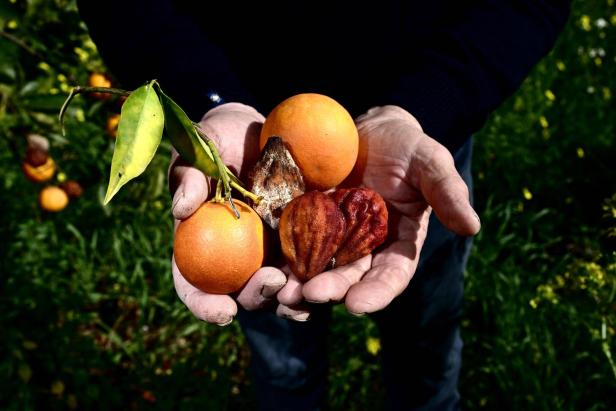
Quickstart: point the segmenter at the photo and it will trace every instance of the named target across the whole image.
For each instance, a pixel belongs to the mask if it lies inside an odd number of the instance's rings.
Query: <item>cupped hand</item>
[[[387,242],[375,252],[352,263],[318,275],[304,284],[300,283],[294,275],[290,275],[286,285],[280,290],[277,297],[281,305],[288,307],[301,307],[304,301],[320,303],[343,300],[349,312],[358,315],[374,312],[384,308],[407,287],[416,270],[421,249],[427,234],[429,216],[433,210],[444,225],[457,234],[467,236],[476,234],[480,228],[480,222],[469,201],[469,190],[455,168],[453,157],[445,147],[424,133],[416,119],[408,112],[397,106],[375,107],[355,120],[361,141],[357,166],[344,185],[368,187],[380,193],[388,205],[389,217],[389,232]]]
[[[196,317],[207,322],[222,325],[228,325],[237,313],[237,304],[248,310],[258,309],[275,300],[274,296],[286,282],[286,277],[282,271],[273,267],[263,267],[256,272],[239,292],[232,296],[226,295],[208,294],[194,287],[183,278],[173,258],[172,269],[175,288],[180,299]],[[204,133],[214,141],[225,164],[237,174],[243,176],[251,165],[255,163],[259,154],[259,132],[265,118],[253,108],[239,103],[227,103],[210,110],[202,119],[199,124]],[[210,180],[200,171],[184,163],[174,151],[169,172],[169,180],[170,190],[173,196],[172,209],[176,229],[179,222],[193,214],[209,196],[212,185]]]

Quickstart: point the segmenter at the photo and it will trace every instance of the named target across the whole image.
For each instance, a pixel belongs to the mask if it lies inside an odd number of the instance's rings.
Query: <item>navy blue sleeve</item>
[[[402,40],[392,38],[410,58],[399,61],[396,71],[399,75],[386,80],[388,84],[376,91],[374,102],[361,102],[366,106],[384,104],[398,104],[417,117],[425,131],[453,151],[482,126],[490,113],[516,90],[535,64],[552,48],[568,17],[570,3],[565,0],[480,0],[461,2],[452,0],[437,2],[397,2],[402,8],[402,15],[394,17],[410,22],[408,32],[403,33]],[[254,106],[256,102],[238,78],[224,52],[205,36],[199,25],[212,16],[189,15],[180,13],[170,0],[107,0],[104,5],[97,1],[78,0],[80,12],[105,62],[126,88],[133,88],[152,78],[157,78],[165,90],[185,108],[192,119],[197,119],[214,104],[207,97],[213,91],[220,93],[227,101],[240,101]],[[342,29],[357,30],[353,21],[342,22]],[[122,16],[121,24],[117,19],[118,14]],[[370,27],[378,31],[384,27]]]
[[[253,99],[234,74],[224,52],[204,36],[196,21],[200,16],[187,16],[175,9],[172,2],[165,0],[108,0],[104,2],[85,0],[78,0],[79,12],[88,27],[90,34],[107,66],[126,89],[133,89],[154,78],[158,80],[163,90],[181,106],[193,120],[198,121],[205,112],[216,104],[209,98],[213,92],[218,93],[228,101],[239,101],[250,105],[254,104]],[[202,16],[204,20],[210,16]]]
[[[516,90],[535,64],[552,48],[569,15],[569,2],[558,0],[484,0],[474,2],[449,25],[419,27],[413,40],[418,55],[403,70],[403,75],[395,80],[383,96],[383,103],[400,105],[417,117],[425,132],[454,151],[473,133],[479,130],[493,110]]]

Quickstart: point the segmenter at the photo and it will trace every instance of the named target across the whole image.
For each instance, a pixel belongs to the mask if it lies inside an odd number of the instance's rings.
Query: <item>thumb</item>
[[[176,156],[173,160],[169,170],[169,184],[173,196],[172,207],[172,213],[175,219],[183,220],[187,218],[195,212],[207,198],[209,191],[209,182],[205,175],[199,170],[183,163],[180,157]]]
[[[419,187],[425,199],[432,208],[441,222],[448,228],[458,234],[466,236],[475,235],[480,229],[480,220],[470,203],[469,188],[456,170],[453,158],[448,150],[443,146],[426,135],[427,140],[421,146],[418,164],[420,168],[418,172],[419,178]]]

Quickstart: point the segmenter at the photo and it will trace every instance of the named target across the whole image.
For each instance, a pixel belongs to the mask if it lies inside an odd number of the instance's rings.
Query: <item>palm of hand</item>
[[[362,143],[359,163],[364,166],[357,168],[351,180],[355,179],[353,185],[361,185],[377,191],[384,199],[388,205],[389,217],[389,230],[387,243],[373,254],[370,269],[356,284],[351,286],[345,298],[345,303],[350,311],[356,313],[372,312],[383,308],[408,285],[416,268],[420,250],[426,237],[428,221],[431,210],[412,176],[413,164],[420,140],[423,136],[420,128],[412,129],[408,122],[397,118],[381,120],[374,124],[368,119],[364,122],[359,121],[358,128],[362,139]]]
[[[195,316],[207,322],[223,325],[230,323],[237,312],[237,303],[249,310],[260,308],[269,302],[275,294],[285,283],[286,279],[281,271],[271,267],[264,267],[258,270],[241,290],[235,296],[209,294],[196,289],[184,279],[173,259],[172,268],[174,282],[177,294]],[[264,120],[263,116],[251,107],[235,103],[229,103],[209,111],[200,122],[200,127],[205,134],[214,141],[225,164],[241,176],[247,172],[247,168],[255,162],[259,154],[258,139],[261,126]],[[174,195],[172,211],[177,223],[193,214],[200,205],[207,199],[211,189],[211,183],[201,172],[185,164],[174,154],[169,174],[170,188]]]
[[[388,240],[379,250],[352,263],[318,275],[303,285],[291,274],[287,284],[278,295],[279,302],[286,305],[296,305],[303,299],[314,302],[343,301],[350,312],[360,314],[377,311],[385,307],[406,288],[416,269],[420,252],[427,233],[429,217],[433,206],[446,226],[461,234],[474,234],[480,226],[468,201],[468,189],[455,169],[453,159],[445,147],[424,134],[416,120],[408,112],[393,106],[374,108],[356,120],[360,137],[360,151],[357,166],[344,185],[364,186],[379,192],[387,203],[389,212],[389,229]]]
[[[288,277],[286,284],[283,272],[273,267],[263,267],[254,274],[247,284],[235,297],[203,293],[185,282],[174,262],[173,271],[176,290],[181,299],[196,316],[206,321],[221,324],[229,323],[237,311],[237,303],[250,310],[261,307],[276,295],[280,303],[277,314],[299,320],[305,320],[310,315],[301,302],[344,301],[349,311],[357,314],[377,311],[385,307],[406,288],[415,271],[420,251],[426,235],[431,205],[446,226],[461,234],[474,234],[479,228],[479,223],[468,201],[468,190],[456,171],[450,154],[443,146],[424,134],[416,120],[407,112],[397,107],[387,106],[373,109],[357,120],[361,143],[359,165],[346,183],[353,186],[363,185],[380,193],[388,204],[390,213],[388,242],[373,255],[368,255],[352,263],[321,274],[302,285],[285,267]],[[200,124],[203,131],[214,140],[225,163],[243,178],[259,156],[258,136],[264,117],[251,108],[240,104],[230,103],[209,111]],[[174,194],[173,213],[177,219],[187,218],[206,200],[209,193],[209,183],[200,171],[182,164],[180,159],[174,158],[170,172],[170,187]]]

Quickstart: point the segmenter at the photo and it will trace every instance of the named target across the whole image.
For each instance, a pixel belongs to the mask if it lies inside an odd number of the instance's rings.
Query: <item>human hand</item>
[[[172,269],[175,288],[180,299],[196,317],[206,322],[221,325],[228,325],[237,313],[237,304],[248,310],[254,310],[263,307],[272,301],[274,296],[286,281],[286,276],[279,270],[273,267],[263,267],[255,272],[246,285],[236,294],[232,296],[206,293],[194,287],[184,279],[172,258]],[[259,155],[259,134],[264,117],[253,108],[239,103],[227,103],[210,110],[202,119],[199,124],[204,133],[214,141],[225,164],[235,173],[241,177],[247,173],[247,168],[256,162]],[[176,228],[181,220],[186,219],[195,212],[208,197],[212,186],[209,179],[201,171],[186,165],[174,150],[169,171],[169,186],[173,196],[172,209]]]
[[[355,170],[343,185],[368,187],[380,193],[388,205],[389,217],[389,233],[386,243],[376,252],[347,265],[320,274],[303,284],[291,273],[286,285],[280,290],[277,298],[282,305],[289,307],[305,307],[303,301],[320,303],[343,300],[349,312],[358,315],[374,312],[384,308],[407,287],[416,270],[421,249],[427,234],[429,217],[433,209],[441,222],[448,228],[460,235],[474,235],[480,230],[480,221],[470,204],[468,188],[457,172],[452,156],[445,147],[424,133],[416,119],[402,108],[395,106],[374,107],[356,120],[360,141],[358,161]]]

